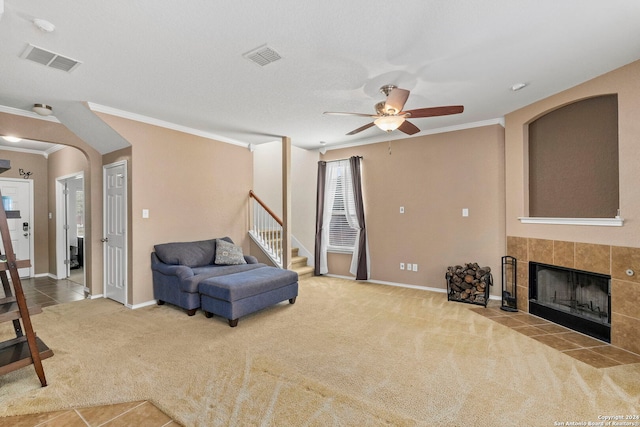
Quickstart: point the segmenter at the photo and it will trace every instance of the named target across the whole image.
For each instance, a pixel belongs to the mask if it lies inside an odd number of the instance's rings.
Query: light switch
[[[403,214],[405,213],[405,209],[404,206],[401,206],[400,209],[400,213]]]
[[[149,217],[149,210],[147,209],[143,209],[142,212],[142,218],[148,219]]]
[[[467,208],[463,208],[462,211],[462,216],[464,217],[468,217],[469,215],[469,209]]]

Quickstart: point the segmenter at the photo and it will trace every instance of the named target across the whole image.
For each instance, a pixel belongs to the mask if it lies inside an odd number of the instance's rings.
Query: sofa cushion
[[[243,272],[266,267],[266,265],[261,263],[254,264],[233,265],[223,266],[219,266],[213,265],[194,268],[192,269],[194,276],[186,278],[180,281],[180,290],[184,292],[198,292],[198,285],[200,282],[209,278],[221,276]]]
[[[216,246],[215,259],[214,263],[218,265],[235,265],[246,264],[241,247],[235,245],[224,240],[216,239]]]
[[[249,271],[213,277],[200,281],[199,288],[199,292],[203,295],[222,300],[231,302],[257,295],[298,282],[298,274],[293,271],[268,266]]]
[[[216,241],[221,239],[211,239],[207,240],[190,242],[176,242],[160,244],[153,246],[158,257],[163,263],[173,265],[184,265],[190,267],[195,267],[213,264],[215,256]],[[231,243],[231,238],[225,237],[223,240]]]

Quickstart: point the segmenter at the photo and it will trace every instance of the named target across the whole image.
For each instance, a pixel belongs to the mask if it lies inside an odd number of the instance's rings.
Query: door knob
[[[23,236],[28,237],[29,235],[29,233],[24,233]]]
[[[109,241],[108,237],[107,238],[103,238],[102,237],[101,242],[105,243],[103,242],[107,242]]]

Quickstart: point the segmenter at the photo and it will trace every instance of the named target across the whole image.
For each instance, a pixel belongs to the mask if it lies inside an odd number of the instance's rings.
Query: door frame
[[[58,177],[55,179],[56,191],[55,198],[56,196],[56,280],[66,279],[70,274],[69,265],[64,262],[70,258],[68,243],[67,239],[62,238],[63,234],[60,232],[63,228],[66,217],[66,205],[67,201],[64,192],[65,182],[70,179],[77,179],[81,178],[83,181],[83,189],[86,193],[84,175],[84,171],[79,172]],[[86,284],[86,269],[83,269],[83,274],[85,274],[85,289],[87,289]],[[86,199],[85,204],[86,207]]]
[[[29,230],[30,234],[29,245],[29,258],[30,262],[29,273],[29,277],[35,277],[35,266],[34,251],[35,229],[34,206],[34,182],[32,178],[27,179],[17,178],[8,178],[2,177],[0,180],[7,182],[7,181],[18,182],[28,182],[29,186],[29,194],[30,204],[29,215],[30,221]]]
[[[123,218],[124,226],[123,268],[124,294],[124,307],[130,307],[128,295],[129,291],[128,284],[128,247],[129,243],[128,222],[128,162],[126,159],[103,165],[102,170],[103,213],[103,219],[102,230],[103,240],[107,235],[107,219],[108,215],[107,208],[107,169],[120,166],[123,166],[123,178],[124,182],[123,189],[124,193],[123,202],[123,208],[124,214]],[[107,298],[107,273],[109,267],[107,261],[107,252],[104,248],[104,243],[103,246],[103,297]]]

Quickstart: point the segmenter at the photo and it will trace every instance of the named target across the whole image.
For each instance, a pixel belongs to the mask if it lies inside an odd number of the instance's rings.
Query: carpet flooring
[[[598,369],[482,315],[478,315],[469,305],[446,301],[445,294],[331,278],[310,278],[300,282],[300,293],[295,305],[283,303],[241,319],[237,328],[230,328],[224,318],[207,319],[200,311],[193,317],[170,305],[131,310],[107,299],[87,300],[48,307],[32,319],[37,333],[56,354],[43,362],[49,386],[42,389],[31,366],[0,377],[0,416],[147,400],[184,426],[364,426],[501,425],[544,426],[570,422],[599,422],[604,417],[618,415],[637,416],[640,412],[640,362]],[[0,325],[0,339],[11,337],[11,324]]]

